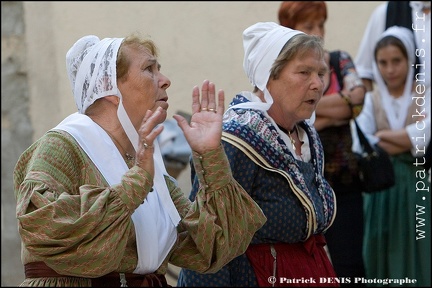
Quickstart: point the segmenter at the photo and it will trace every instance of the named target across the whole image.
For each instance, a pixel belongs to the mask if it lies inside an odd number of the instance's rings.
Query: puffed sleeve
[[[119,267],[129,241],[135,237],[131,215],[142,202],[150,189],[153,181],[149,174],[137,166],[123,174],[121,183],[109,187],[99,172],[72,138],[65,133],[49,132],[21,155],[14,172],[14,181],[17,204],[16,212],[19,232],[22,240],[24,264],[36,261],[43,261],[60,274],[73,276],[96,277],[109,273]]]
[[[181,223],[181,229],[179,240],[176,248],[169,259],[172,264],[203,273],[215,273],[234,258],[244,253],[256,231],[264,225],[266,218],[261,209],[237,181],[233,178],[227,157],[221,145],[218,149],[202,155],[193,152],[193,161],[200,185],[195,200],[190,206]]]

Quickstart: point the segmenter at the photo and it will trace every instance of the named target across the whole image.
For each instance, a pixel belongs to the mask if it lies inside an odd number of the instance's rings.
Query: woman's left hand
[[[224,103],[224,90],[218,90],[218,98],[216,103],[216,95],[214,83],[205,80],[201,89],[201,96],[197,86],[193,87],[192,98],[192,115],[190,125],[185,118],[179,115],[174,115],[173,117],[177,122],[179,126],[182,130],[192,150],[200,154],[202,154],[211,150],[218,148],[221,142],[222,128],[222,118],[225,110]]]

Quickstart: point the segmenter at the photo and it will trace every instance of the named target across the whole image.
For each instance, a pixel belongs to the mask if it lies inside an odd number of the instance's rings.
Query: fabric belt
[[[170,287],[167,283],[165,276],[161,274],[154,273],[142,275],[143,274],[126,273],[122,273],[112,272],[101,277],[95,278],[90,278],[92,283],[92,287]],[[72,276],[62,275],[58,273],[49,267],[43,262],[32,262],[24,265],[25,274],[26,278],[35,278],[68,277],[74,277]]]

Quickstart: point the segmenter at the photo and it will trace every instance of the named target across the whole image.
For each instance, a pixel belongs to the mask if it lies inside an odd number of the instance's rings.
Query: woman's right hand
[[[225,109],[224,104],[224,90],[219,90],[216,97],[215,84],[207,80],[202,83],[201,94],[197,86],[194,87],[192,93],[192,115],[190,123],[187,122],[185,118],[180,115],[175,115],[173,116],[182,130],[192,150],[200,154],[213,150],[219,147],[221,143],[222,129],[222,120]]]
[[[166,116],[166,112],[159,106],[154,112],[150,110],[147,111],[140,127],[138,131],[139,138],[139,142],[138,149],[136,153],[135,161],[135,165],[140,167],[145,170],[154,178],[154,162],[153,157],[154,149],[153,142],[163,130],[163,125],[156,126],[165,120]]]

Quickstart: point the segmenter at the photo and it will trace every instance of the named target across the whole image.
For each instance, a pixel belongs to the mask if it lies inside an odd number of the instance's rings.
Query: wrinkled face
[[[126,47],[126,52],[130,60],[130,66],[127,75],[118,81],[118,86],[123,98],[123,104],[134,126],[138,129],[147,110],[154,110],[158,107],[162,107],[166,113],[169,106],[167,102],[168,98],[166,90],[171,84],[170,80],[160,72],[160,65],[157,60],[150,52],[147,48],[143,47],[136,48]]]
[[[381,75],[389,90],[392,91],[399,90],[403,91],[404,88],[409,67],[408,60],[397,46],[392,45],[388,45],[379,49],[376,54],[376,60],[378,69]]]
[[[324,76],[328,73],[328,69],[324,59],[315,51],[311,50],[303,54],[302,57],[297,56],[287,63],[281,71],[278,79],[270,79],[268,83],[267,87],[274,101],[268,113],[274,118],[277,123],[293,123],[310,118],[323,94],[324,88]]]
[[[325,29],[324,25],[326,20],[322,17],[318,18],[312,18],[306,19],[302,22],[297,23],[293,29],[298,30],[310,35],[314,35],[319,36],[324,39]]]

